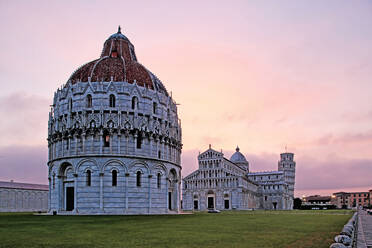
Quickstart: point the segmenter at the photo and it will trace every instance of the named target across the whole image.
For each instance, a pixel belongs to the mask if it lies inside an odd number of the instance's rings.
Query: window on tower
[[[136,176],[136,183],[137,187],[141,187],[141,172],[139,171],[137,171]]]
[[[92,96],[89,94],[88,93],[86,100],[87,100],[87,104],[86,104],[88,108],[91,108],[92,106]]]
[[[91,186],[91,171],[89,170],[87,170],[86,175],[86,186]]]
[[[103,139],[103,146],[106,147],[110,147],[110,136],[108,132],[104,132]]]
[[[115,107],[115,100],[116,100],[114,95],[111,94],[109,97],[109,106],[111,107]]]
[[[117,186],[117,172],[118,171],[114,170],[112,172],[112,186]]]
[[[131,108],[134,110],[138,108],[138,99],[135,95],[132,99],[132,100]]]

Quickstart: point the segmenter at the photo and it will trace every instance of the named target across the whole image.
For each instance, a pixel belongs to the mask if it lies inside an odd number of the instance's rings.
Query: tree
[[[302,200],[299,198],[294,198],[293,209],[300,209],[302,204]]]

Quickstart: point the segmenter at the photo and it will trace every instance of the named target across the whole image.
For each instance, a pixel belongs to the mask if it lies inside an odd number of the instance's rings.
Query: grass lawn
[[[333,238],[352,215],[352,211],[334,210],[320,210],[316,211],[230,211],[217,214],[199,213],[187,215],[131,216],[39,216],[28,213],[0,213],[0,247],[59,247],[63,248],[74,247],[84,248],[99,247],[189,247],[252,247],[256,248],[265,247],[305,247],[328,248]]]

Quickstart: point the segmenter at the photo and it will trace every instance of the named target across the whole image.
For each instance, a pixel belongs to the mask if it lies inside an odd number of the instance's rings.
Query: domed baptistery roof
[[[66,84],[55,92],[52,108],[49,115],[48,136],[49,157],[48,161],[50,190],[49,212],[84,213],[117,213],[130,214],[179,212],[180,203],[180,176],[181,171],[180,156],[182,147],[180,122],[177,112],[177,105],[158,78],[137,61],[134,46],[119,28],[118,32],[112,35],[105,41],[100,58],[85,64],[72,73]]]
[[[230,161],[242,167],[247,169],[248,172],[249,170],[249,163],[246,159],[244,155],[240,152],[240,148],[238,146],[236,149],[236,152],[231,156]]]

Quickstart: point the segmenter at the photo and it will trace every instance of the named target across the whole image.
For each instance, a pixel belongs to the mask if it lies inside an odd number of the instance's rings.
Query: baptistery
[[[177,105],[160,80],[137,60],[134,47],[127,37],[122,34],[119,26],[118,32],[112,35],[106,40],[100,57],[79,67],[70,77],[64,85],[55,92],[48,123],[49,212],[55,214],[139,214],[178,213],[180,208],[181,163],[180,156],[182,147],[181,136],[181,127],[177,112]]]

